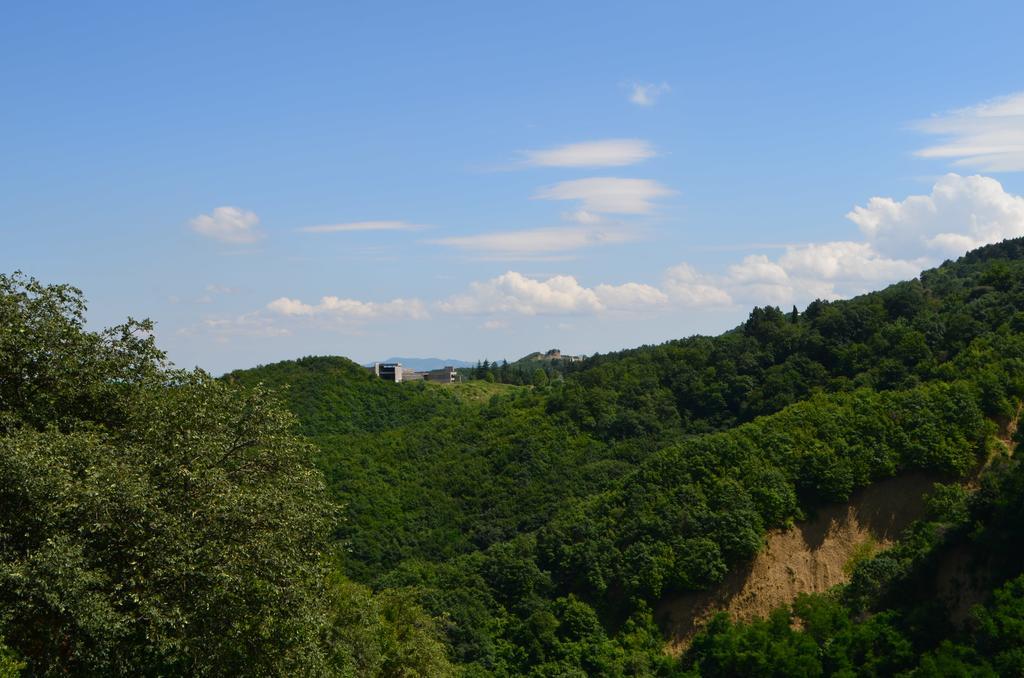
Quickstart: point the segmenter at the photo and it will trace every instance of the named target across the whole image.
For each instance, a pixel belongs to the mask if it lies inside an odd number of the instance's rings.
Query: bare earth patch
[[[775,608],[792,602],[799,593],[823,592],[848,580],[850,560],[865,556],[867,551],[888,548],[909,524],[924,514],[923,496],[939,478],[933,474],[913,473],[879,482],[855,492],[848,503],[825,506],[811,519],[787,529],[770,531],[766,539],[766,545],[750,564],[729,573],[723,583],[711,591],[691,592],[668,597],[660,603],[655,612],[657,619],[670,638],[668,651],[678,655],[687,649],[694,635],[707,620],[719,611],[726,611],[735,619],[744,621],[767,616]]]

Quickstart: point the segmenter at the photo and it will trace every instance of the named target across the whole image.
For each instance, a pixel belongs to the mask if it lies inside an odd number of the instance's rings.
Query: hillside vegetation
[[[516,389],[478,405],[452,398],[452,391],[413,384],[368,383],[364,374],[345,377],[351,364],[341,358],[305,359],[228,375],[228,380],[272,385],[322,383],[311,403],[305,386],[284,393],[319,446],[318,464],[347,511],[335,532],[349,549],[346,573],[378,590],[411,590],[426,609],[443,620],[453,657],[471,674],[523,675],[674,674],[702,665],[689,655],[678,662],[665,656],[663,631],[652,622],[651,609],[667,596],[717,586],[730,571],[750,561],[762,546],[766,530],[800,520],[827,502],[846,501],[857,488],[907,471],[922,470],[955,481],[981,462],[997,424],[1011,416],[1024,391],[1024,241],[993,245],[879,292],[840,302],[815,302],[802,311],[758,307],[741,327],[717,337],[695,337],[588,359],[568,366],[548,384]],[[380,417],[360,430],[350,422],[377,407],[384,413],[405,407],[416,416]]]
[[[31,674],[462,675],[472,676],[946,674],[1019,673],[1024,563],[1014,549],[1024,514],[1024,471],[991,441],[1016,417],[1024,391],[1024,239],[989,246],[881,291],[847,301],[814,303],[804,309],[755,308],[742,326],[717,337],[698,336],[564,364],[529,378],[488,365],[485,381],[454,385],[384,383],[344,357],[310,357],[231,373],[220,379],[169,369],[141,322],[98,333],[86,332],[80,293],[17,276],[0,278],[0,478],[0,629],[8,647],[0,659]],[[713,590],[756,558],[770,530],[783,529],[884,479],[921,471],[944,481],[927,500],[928,512],[894,547],[850,562],[848,585],[777,609],[765,620],[738,623],[716,616],[681,657],[666,652],[670,629],[657,626],[652,611],[664,601],[692,592]],[[974,614],[944,607],[944,571],[960,572],[967,557],[978,560]],[[985,463],[987,469],[972,494],[959,483]]]

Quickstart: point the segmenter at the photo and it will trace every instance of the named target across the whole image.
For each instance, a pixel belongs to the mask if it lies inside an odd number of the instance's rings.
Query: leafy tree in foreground
[[[294,434],[295,420],[264,388],[243,390],[202,373],[169,370],[151,336],[151,324],[131,321],[111,330],[90,333],[83,328],[85,307],[76,288],[48,285],[17,275],[0,277],[0,631],[13,652],[3,652],[0,670],[16,673],[21,656],[32,675],[444,675],[448,663],[429,616],[402,602],[397,592],[383,598],[326,587],[335,511],[325,492],[322,477],[311,465],[312,446]],[[372,662],[348,622],[361,628],[365,616],[377,620]]]
[[[201,375],[183,375],[176,385],[133,393],[127,427],[114,431],[83,425],[69,432],[23,428],[0,440],[0,546],[0,598],[9,618],[7,637],[35,667],[112,674],[135,673],[141,668],[202,675],[229,669],[275,672],[296,669],[317,657],[317,633],[322,617],[315,586],[320,576],[327,511],[319,477],[304,462],[308,449],[288,432],[291,421],[258,392],[243,398]]]
[[[293,420],[265,391],[239,392],[200,373],[167,371],[144,322],[96,333],[83,330],[84,305],[77,290],[64,286],[46,287],[18,276],[0,278],[0,414],[5,432],[0,441],[0,595],[6,640],[24,656],[32,673],[122,674],[239,672],[250,674],[310,671],[320,662],[319,631],[325,614],[318,594],[330,510],[319,475],[308,465],[309,446],[292,434]]]

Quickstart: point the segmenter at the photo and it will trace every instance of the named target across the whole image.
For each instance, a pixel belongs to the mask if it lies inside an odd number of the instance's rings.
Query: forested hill
[[[343,357],[309,357],[213,377],[169,366],[146,320],[90,332],[82,292],[70,286],[0,273],[0,675],[672,676],[677,675],[1021,675],[1024,671],[1024,555],[1024,469],[1010,452],[1022,442],[1018,422],[1024,390],[1024,239],[987,247],[874,294],[797,309],[755,308],[742,326],[717,337],[695,337],[579,361],[543,362],[528,380],[500,368],[464,384],[385,383]],[[763,621],[743,624],[715,617],[681,657],[673,657],[651,611],[667,598],[714,588],[750,564],[773,529],[786,527],[880,480],[919,470],[942,480],[927,499],[928,512],[893,548],[849,562],[849,582],[829,594],[800,598]],[[967,593],[949,605],[949,590]]]
[[[841,391],[863,386],[878,390],[911,387],[924,381],[951,378],[952,361],[977,339],[1010,322],[1015,333],[1021,330],[1019,278],[1019,263],[1024,254],[1024,240],[1017,239],[979,249],[958,260],[924,272],[918,278],[846,301],[816,301],[802,311],[756,307],[744,324],[718,337],[695,337],[590,358],[577,366],[567,365],[569,386],[555,404],[584,426],[610,436],[650,432],[677,423],[686,432],[721,429],[775,411],[818,390]],[[587,395],[585,403],[575,397],[583,392]]]
[[[451,393],[435,389],[428,390],[422,382],[418,386],[396,388],[374,376],[368,369],[342,357],[309,357],[248,370],[240,370],[225,375],[224,380],[249,387],[261,383],[269,387],[285,391],[292,409],[298,415],[304,432],[313,435],[387,430],[440,415],[454,415],[457,411],[457,401]]]
[[[309,358],[232,373],[225,380],[247,386],[262,382],[280,389],[318,449],[316,461],[347,513],[334,532],[348,550],[342,566],[348,575],[381,591],[406,591],[443,622],[452,658],[470,675],[672,675],[689,671],[757,674],[756,663],[743,664],[738,643],[760,639],[762,652],[783,651],[771,643],[818,642],[759,628],[723,627],[680,660],[669,658],[649,610],[665,595],[713,586],[760,549],[766,530],[803,517],[826,501],[843,501],[857,488],[911,469],[931,470],[954,483],[992,454],[991,435],[1014,416],[1024,391],[1024,239],[985,247],[907,281],[848,301],[816,302],[804,309],[755,308],[742,326],[716,337],[694,337],[564,364],[529,386],[397,384],[378,382],[344,358]],[[849,633],[885,633],[907,646],[899,670],[915,669],[956,633],[950,626],[922,635],[894,611],[877,627],[849,626]],[[873,585],[862,585],[857,602],[840,605],[829,614],[860,614],[887,604],[882,592],[941,542],[938,526],[900,570],[865,561]],[[993,515],[991,494],[954,505],[956,517]],[[993,487],[1013,487],[1015,464],[990,461]],[[853,644],[835,666],[867,661]],[[1005,582],[1022,570],[1011,563],[997,570]],[[949,528],[949,515],[937,512],[933,524]],[[820,662],[800,664],[812,676]]]

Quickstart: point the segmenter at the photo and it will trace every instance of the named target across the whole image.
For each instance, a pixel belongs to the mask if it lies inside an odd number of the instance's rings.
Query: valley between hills
[[[1017,675],[1024,670],[1024,557],[1024,470],[1015,454],[1024,388],[1024,238],[983,247],[910,280],[845,301],[817,301],[802,309],[756,308],[732,331],[569,360],[539,359],[462,368],[464,383],[389,382],[342,356],[310,356],[221,375],[174,369],[156,344],[148,320],[99,331],[86,330],[82,293],[17,274],[0,278],[0,517],[0,627],[5,675],[221,674],[228,668],[243,675],[685,676],[786,675]]]

